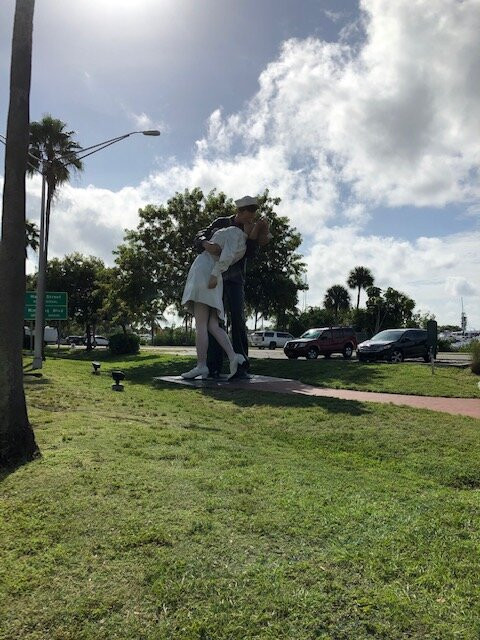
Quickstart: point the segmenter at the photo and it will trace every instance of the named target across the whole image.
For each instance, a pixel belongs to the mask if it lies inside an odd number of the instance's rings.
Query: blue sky
[[[161,138],[132,137],[86,160],[84,172],[63,189],[57,201],[52,227],[51,256],[77,250],[98,255],[111,264],[111,252],[122,238],[123,228],[135,226],[137,208],[149,202],[158,203],[184,187],[221,188],[233,197],[262,191],[266,187],[283,198],[280,209],[302,233],[310,287],[307,304],[319,304],[328,285],[344,282],[350,269],[359,264],[370,266],[380,287],[393,286],[414,297],[420,310],[434,312],[441,323],[458,322],[462,296],[471,327],[480,327],[480,266],[478,254],[480,208],[479,163],[480,54],[477,43],[480,15],[479,1],[372,0],[345,2],[304,0],[82,0],[41,0],[36,6],[30,118],[39,119],[47,111],[67,122],[84,146],[136,129],[161,128]],[[0,119],[6,123],[10,45],[14,0],[4,0],[0,6]],[[29,216],[35,220],[40,186],[33,179],[28,190]]]

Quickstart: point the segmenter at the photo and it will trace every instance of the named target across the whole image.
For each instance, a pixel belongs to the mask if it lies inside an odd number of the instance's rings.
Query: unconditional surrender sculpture
[[[256,198],[246,196],[234,202],[238,210],[233,216],[218,218],[206,229],[197,234],[196,242],[198,250],[203,250],[190,267],[181,303],[195,316],[196,335],[197,365],[191,370],[182,374],[183,378],[189,379],[219,376],[222,369],[223,355],[225,351],[230,363],[230,377],[248,377],[248,346],[245,317],[244,293],[246,258],[255,255],[258,246],[267,244],[270,238],[268,221],[264,217],[257,218],[258,202]],[[228,301],[231,313],[232,335],[233,347],[223,327],[225,316],[223,299],[224,294]]]

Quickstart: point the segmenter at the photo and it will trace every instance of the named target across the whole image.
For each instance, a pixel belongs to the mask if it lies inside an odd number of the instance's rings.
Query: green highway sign
[[[46,292],[45,297],[45,320],[64,320],[68,319],[68,296],[66,292]],[[24,317],[25,320],[35,320],[36,292],[30,292],[25,292]]]

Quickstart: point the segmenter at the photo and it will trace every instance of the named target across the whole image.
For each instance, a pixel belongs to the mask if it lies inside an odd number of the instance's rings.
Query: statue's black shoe
[[[251,378],[252,376],[250,375],[245,367],[239,367],[236,372],[235,375],[230,378],[230,380],[247,380]]]

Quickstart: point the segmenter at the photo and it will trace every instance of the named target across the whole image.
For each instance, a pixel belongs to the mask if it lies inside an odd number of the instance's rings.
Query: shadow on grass
[[[359,364],[355,362],[342,360],[338,362],[328,360],[308,361],[293,361],[252,359],[252,369],[255,374],[287,378],[322,387],[340,386],[354,382],[364,384],[375,379],[380,379],[385,376],[376,368]],[[119,361],[126,376],[126,384],[144,385],[153,386],[153,377],[177,375],[194,365],[195,357],[172,354],[156,354],[124,356],[113,356],[106,350],[87,353],[83,350],[76,353],[65,354],[59,357],[70,360],[87,361],[96,360],[106,364],[101,373],[109,375]],[[227,400],[241,406],[265,405],[276,407],[298,407],[321,406],[333,413],[347,413],[351,415],[361,415],[368,412],[364,403],[329,398],[311,397],[297,393],[279,393],[258,390],[252,385],[252,389],[202,388],[201,392],[221,400]],[[154,387],[166,389],[181,388],[165,383],[157,383]],[[186,392],[190,392],[189,388],[184,388]]]
[[[217,388],[188,387],[165,382],[152,383],[154,377],[173,375],[178,375],[185,370],[185,365],[190,365],[195,359],[186,357],[182,363],[176,355],[175,360],[167,362],[157,362],[153,364],[142,364],[130,367],[125,370],[128,382],[132,384],[139,384],[152,386],[157,389],[173,391],[183,390],[188,393],[195,389],[203,394],[221,401],[228,401],[243,407],[247,407],[259,405],[279,408],[284,407],[305,407],[320,406],[332,413],[346,413],[350,415],[362,415],[369,412],[365,404],[360,402],[308,396],[297,393],[282,393],[257,390],[254,385],[249,389],[237,389],[225,387]]]
[[[182,389],[186,392],[193,390],[199,391],[204,395],[219,401],[226,401],[244,408],[259,406],[267,406],[275,408],[304,408],[319,407],[331,413],[358,416],[370,413],[368,405],[357,401],[345,400],[333,398],[282,393],[260,390],[231,389],[223,387],[219,389],[191,387],[178,385],[178,390]],[[164,390],[173,391],[173,386],[168,383],[156,383],[155,388]]]
[[[32,387],[35,386],[43,386],[52,384],[49,378],[43,377],[38,377],[40,378],[25,375],[24,378],[24,386]]]
[[[155,354],[147,355],[127,355],[121,354],[116,356],[111,354],[108,349],[99,350],[99,349],[88,352],[84,349],[76,351],[59,352],[58,356],[56,352],[47,352],[47,359],[57,360],[58,359],[80,361],[90,361],[109,362],[113,363],[120,362],[136,362],[140,357],[142,362],[149,360],[158,360],[159,356]]]
[[[319,387],[352,388],[356,385],[364,388],[375,386],[380,387],[384,381],[390,378],[389,373],[385,368],[393,365],[384,365],[359,363],[355,360],[333,359],[301,360],[265,359],[251,358],[251,371],[256,374],[296,380]],[[49,357],[77,361],[97,361],[108,365],[108,370],[101,368],[107,373],[116,368],[116,363],[121,363],[128,380],[135,384],[149,383],[154,376],[178,375],[195,364],[195,358],[189,355],[169,354],[146,354],[112,356],[107,349],[88,352],[84,350],[59,354],[52,353]],[[227,372],[226,363],[223,370]]]
[[[263,391],[238,389],[218,389],[206,388],[201,390],[202,394],[220,401],[227,400],[241,407],[268,406],[276,408],[297,408],[320,407],[329,412],[335,414],[346,414],[354,416],[364,415],[370,413],[370,411],[367,404],[355,401],[324,397],[313,396],[291,393],[283,393]],[[165,383],[161,388],[166,388],[169,383]],[[188,391],[189,387],[183,387]]]
[[[192,366],[195,361],[193,357],[185,357],[174,355],[171,359],[165,359],[159,360],[158,356],[144,356],[139,364],[125,367],[126,380],[133,384],[147,384],[151,385],[154,377],[170,375],[179,375],[187,368]],[[146,360],[154,360],[154,363],[150,362],[145,363]]]
[[[40,449],[37,448],[35,452],[29,457],[20,458],[8,464],[0,466],[0,485],[5,480],[11,475],[23,467],[38,460],[42,458]]]

